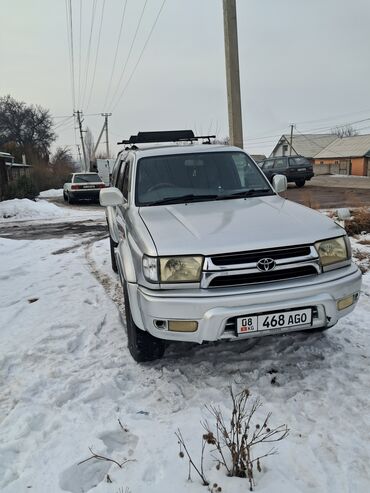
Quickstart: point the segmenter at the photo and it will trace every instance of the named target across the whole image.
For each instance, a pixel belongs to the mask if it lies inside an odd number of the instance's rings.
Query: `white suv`
[[[80,200],[86,199],[98,201],[100,190],[106,186],[100,177],[96,172],[80,172],[78,173],[74,173],[68,176],[67,180],[63,188],[63,199],[71,204],[76,203]]]
[[[358,299],[361,285],[361,273],[351,259],[351,247],[344,229],[324,215],[278,196],[287,186],[286,176],[275,175],[271,185],[261,170],[247,154],[237,147],[214,145],[169,145],[138,148],[140,142],[196,140],[190,132],[140,133],[124,143],[133,144],[119,154],[113,170],[112,187],[100,191],[100,204],[105,206],[110,238],[112,265],[119,274],[124,290],[129,351],[136,361],[151,360],[163,356],[166,340],[197,342],[223,340],[235,340],[301,330],[325,330],[335,325],[339,319],[352,311]]]

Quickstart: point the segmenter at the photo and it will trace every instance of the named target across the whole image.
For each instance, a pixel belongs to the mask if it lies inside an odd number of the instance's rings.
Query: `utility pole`
[[[226,65],[227,90],[228,104],[229,132],[231,145],[243,148],[243,140],[242,119],[241,104],[240,81],[239,66],[238,43],[237,27],[236,0],[223,0],[224,30],[225,55]]]
[[[100,143],[102,136],[105,130],[106,136],[106,148],[107,158],[109,158],[109,149],[108,130],[108,117],[112,115],[112,113],[102,113],[101,115],[105,117],[104,123],[96,143],[95,147],[93,151],[94,157]]]
[[[79,144],[76,144],[78,152],[80,164],[80,169],[82,164],[82,160],[80,146]]]
[[[292,152],[293,145],[292,147],[293,141],[293,134],[294,124],[291,124],[290,127],[291,127],[290,140],[290,147],[289,156],[291,156]]]
[[[106,157],[109,158],[110,156],[109,144],[108,127],[108,118],[113,114],[111,113],[102,113],[102,117],[103,115],[105,118],[105,124],[106,142]]]
[[[83,136],[82,123],[82,112],[80,111],[76,111],[77,119],[79,127],[80,135],[81,142],[83,155],[84,159],[84,171],[88,171],[87,160],[86,153]]]

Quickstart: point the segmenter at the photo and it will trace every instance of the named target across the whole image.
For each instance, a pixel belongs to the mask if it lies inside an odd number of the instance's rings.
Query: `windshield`
[[[275,194],[256,165],[242,152],[203,152],[201,153],[157,156],[142,158],[138,161],[136,183],[136,205],[141,206],[207,200],[219,200],[242,197]]]
[[[75,175],[74,178],[74,183],[78,183],[95,182],[100,182],[102,181],[98,174],[82,174],[80,175]]]

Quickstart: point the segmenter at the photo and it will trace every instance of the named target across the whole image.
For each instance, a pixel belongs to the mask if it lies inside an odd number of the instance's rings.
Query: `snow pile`
[[[39,197],[44,198],[55,197],[59,197],[63,196],[63,189],[50,189],[48,190],[47,190],[40,192]]]
[[[1,202],[0,203],[0,221],[13,220],[45,219],[62,217],[68,215],[68,212],[53,204],[46,201],[41,201],[35,202],[28,199],[13,199]]]

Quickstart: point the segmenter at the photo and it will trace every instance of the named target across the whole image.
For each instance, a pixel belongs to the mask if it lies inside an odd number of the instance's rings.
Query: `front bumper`
[[[359,293],[361,286],[361,271],[352,263],[351,266],[322,274],[314,278],[310,278],[238,288],[185,290],[150,290],[136,284],[128,284],[129,297],[133,319],[139,328],[146,330],[156,337],[169,340],[195,342],[212,341],[224,339],[244,338],[267,335],[278,332],[284,332],[334,326],[339,319],[352,311],[355,304],[339,312],[337,308],[337,301],[350,295]],[[302,308],[312,307],[315,315],[311,324],[304,326],[294,326],[289,328],[250,333],[240,336],[232,326],[232,320],[236,317]],[[198,330],[190,333],[168,331],[167,329],[157,329],[155,320],[198,320]]]

